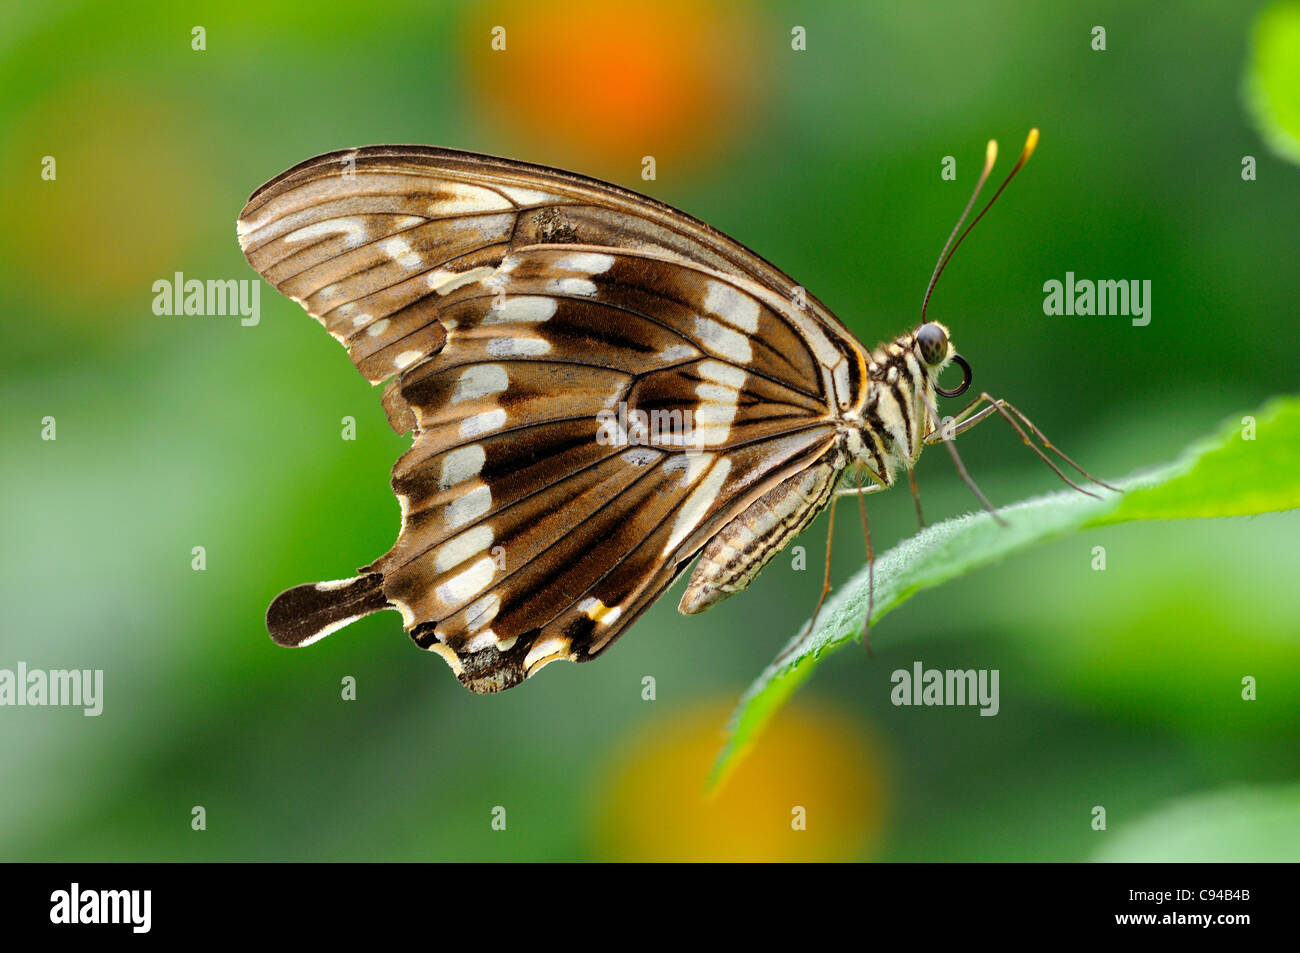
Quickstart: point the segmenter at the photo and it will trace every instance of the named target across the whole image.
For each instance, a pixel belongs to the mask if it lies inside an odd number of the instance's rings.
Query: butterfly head
[[[931,321],[921,325],[913,335],[913,349],[918,359],[928,371],[936,392],[947,397],[959,396],[969,387],[972,375],[970,366],[957,352],[951,341],[948,330],[943,324]],[[937,382],[938,374],[954,361],[963,369],[963,380],[957,388],[950,390],[940,387]]]

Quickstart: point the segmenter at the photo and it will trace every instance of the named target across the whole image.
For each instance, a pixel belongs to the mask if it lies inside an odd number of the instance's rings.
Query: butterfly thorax
[[[910,333],[876,348],[868,356],[866,393],[859,416],[847,421],[847,448],[853,460],[865,470],[872,480],[885,487],[892,486],[897,469],[912,467],[919,457],[926,437],[937,425],[932,408],[936,406],[935,383],[938,375],[950,362],[956,350],[948,343],[947,354],[936,364],[927,363],[914,334]]]

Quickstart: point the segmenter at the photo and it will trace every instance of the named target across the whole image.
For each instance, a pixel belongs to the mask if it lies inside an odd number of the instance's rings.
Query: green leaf
[[[1147,815],[1125,823],[1109,817],[1110,831],[1092,859],[1105,862],[1295,862],[1300,859],[1300,785],[1277,787],[1237,788],[1185,797]]]
[[[1008,525],[1000,526],[986,513],[967,514],[926,528],[876,559],[873,628],[889,612],[915,594],[1042,542],[1088,527],[1137,520],[1235,516],[1300,508],[1300,398],[1277,399],[1253,415],[1244,415],[1226,422],[1217,435],[1191,446],[1178,461],[1118,482],[1121,493],[1104,492],[1099,500],[1068,489],[1003,508],[999,512]],[[748,689],[731,720],[728,739],[714,767],[711,784],[717,786],[788,697],[836,649],[860,637],[868,604],[868,570],[862,568],[823,608],[814,632],[796,636]]]
[[[1256,19],[1252,33],[1251,58],[1244,85],[1245,100],[1264,140],[1279,156],[1300,164],[1300,1],[1282,0],[1263,10]]]

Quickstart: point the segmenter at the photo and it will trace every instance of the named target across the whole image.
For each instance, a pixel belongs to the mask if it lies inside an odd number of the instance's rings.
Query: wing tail
[[[344,580],[300,585],[281,592],[272,602],[267,611],[266,624],[272,640],[284,647],[299,647],[310,644],[363,617],[384,609],[393,608],[384,595],[382,574],[370,573]]]

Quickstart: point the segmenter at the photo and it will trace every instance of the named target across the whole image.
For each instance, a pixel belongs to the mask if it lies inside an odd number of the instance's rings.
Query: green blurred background
[[[14,860],[881,858],[885,859],[1300,858],[1300,587],[1295,584],[1300,516],[1118,526],[1059,541],[916,598],[873,632],[874,659],[845,651],[797,696],[716,800],[700,795],[729,707],[808,615],[819,591],[825,516],[805,537],[808,571],[780,556],[748,593],[684,621],[672,592],[596,665],[560,666],[500,697],[463,692],[440,659],[416,651],[387,612],[300,653],[275,648],[263,630],[266,603],[291,583],[341,577],[389,548],[399,519],[387,472],[404,445],[341,349],[294,304],[263,285],[258,326],[227,317],[155,317],[154,280],[252,278],[235,241],[234,218],[253,188],[322,150],[388,141],[439,144],[569,167],[648,192],[720,227],[789,271],[871,344],[912,326],[937,252],[975,181],[987,137],[1000,139],[1005,171],[1031,124],[1043,130],[1038,155],[953,261],[930,306],[974,365],[977,385],[1008,397],[1093,471],[1114,477],[1174,456],[1187,443],[1300,383],[1294,357],[1300,170],[1269,154],[1241,104],[1254,5],[1223,0],[1166,5],[912,2],[904,5],[645,3],[287,4],[261,1],[210,7],[185,3],[8,5],[0,15],[2,377],[0,667],[104,669],[104,711],[0,708],[0,859]],[[890,706],[890,673],[919,659],[930,668],[999,668],[1002,713]],[[1006,428],[988,422],[961,441],[968,469],[1002,503],[1058,486]],[[1042,284],[1065,275],[1152,281],[1152,320],[1044,316]],[[930,453],[917,471],[928,516],[936,520],[973,507],[944,454]],[[915,530],[906,490],[871,500],[874,539],[882,549]],[[833,578],[843,581],[863,561],[853,507],[843,507]],[[1244,675],[1259,679],[1258,701],[1240,700]],[[1108,831],[1091,829],[1093,806],[1107,808]],[[644,155],[656,156],[657,180],[640,180]],[[57,441],[41,440],[43,417],[57,418]],[[191,570],[192,547],[206,547],[207,570]],[[1096,545],[1107,547],[1107,571],[1090,569]],[[791,50],[793,26],[806,28],[807,51]],[[795,806],[807,808],[808,830],[790,829]],[[1091,49],[1094,25],[1106,27],[1107,51]],[[346,415],[357,419],[357,440],[339,439]],[[957,158],[957,181],[939,176],[946,155]],[[191,829],[193,806],[206,808],[207,830]],[[57,180],[40,178],[45,155],[57,159]],[[506,51],[489,48],[496,25],[506,27]],[[340,698],[343,677],[356,678],[356,701]],[[1240,175],[1246,155],[1257,157],[1257,180]]]

